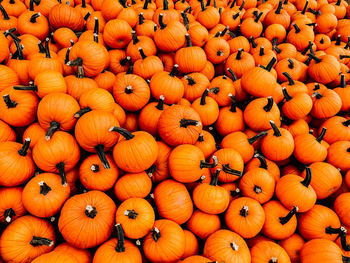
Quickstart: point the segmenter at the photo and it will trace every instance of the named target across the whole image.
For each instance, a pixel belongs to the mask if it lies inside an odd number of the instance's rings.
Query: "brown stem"
[[[80,118],[80,117],[88,112],[92,111],[93,110],[89,107],[85,107],[87,108],[84,108],[75,113],[74,116],[76,118]]]
[[[282,135],[280,131],[274,122],[274,121],[271,120],[269,121],[272,128],[274,132],[274,133],[273,135],[277,137],[283,136]]]
[[[304,168],[306,169],[306,175],[303,181],[301,181],[301,184],[305,186],[305,187],[309,187],[309,186],[311,182],[312,177],[311,168],[309,167]]]
[[[241,48],[239,49],[238,49],[236,57],[236,60],[241,60],[242,58],[242,52],[245,51]]]
[[[44,195],[45,196],[52,190],[50,186],[48,185],[43,181],[42,181],[38,183],[40,188],[40,194]]]
[[[210,185],[215,186],[217,186],[218,180],[219,175],[221,171],[221,169],[216,169],[215,173],[214,174],[211,179],[210,184]]]
[[[298,208],[297,206],[293,206],[293,208],[285,217],[281,217],[279,218],[279,222],[283,225],[287,224],[294,215],[298,212]]]
[[[268,169],[268,166],[266,160],[263,155],[262,155],[258,153],[257,153],[253,156],[256,158],[260,161],[260,165],[259,167],[266,170]]]
[[[94,218],[95,218],[98,212],[97,213],[96,207],[90,206],[92,205],[87,205],[85,209],[85,215],[88,217],[93,219]]]
[[[207,88],[203,93],[201,97],[200,104],[201,105],[205,105],[206,103],[206,98],[208,95],[209,90]]]
[[[254,136],[250,138],[248,138],[248,143],[251,144],[251,145],[259,139],[267,135],[268,132],[267,131],[263,131]]]
[[[240,215],[244,217],[247,217],[248,215],[248,210],[249,210],[248,206],[243,206],[241,210],[240,211]]]
[[[267,98],[267,103],[263,108],[265,112],[270,112],[273,106],[274,100],[273,102],[273,98],[274,97],[270,96],[268,97]]]
[[[136,219],[138,215],[138,213],[134,210],[126,210],[124,213],[124,215],[128,216],[128,218],[132,219]]]
[[[97,173],[101,170],[100,169],[98,164],[92,164],[92,166],[90,168],[93,173]]]
[[[60,177],[61,177],[61,183],[63,186],[67,186],[67,181],[65,171],[65,164],[63,162],[59,162],[61,163],[56,164],[56,168],[58,169]]]
[[[99,144],[94,147],[95,151],[96,149],[97,154],[105,169],[110,169],[110,165],[108,161],[104,152],[104,145],[100,144]]]
[[[29,138],[25,138],[24,142],[21,149],[19,150],[18,151],[19,155],[24,156],[26,156],[31,142],[31,139]]]
[[[40,18],[41,14],[40,13],[36,13],[32,15],[30,19],[31,24],[32,23],[36,23],[38,21],[36,21],[39,16]]]
[[[163,95],[160,95],[158,103],[156,106],[157,109],[161,111],[164,110],[164,99],[165,99]]]
[[[175,77],[176,71],[177,73],[178,65],[176,64],[175,63],[170,73],[169,72],[169,76],[174,77]]]
[[[12,100],[11,99],[9,94],[5,94],[4,96],[3,94],[3,99],[8,109],[13,108],[15,108],[17,106],[17,102],[16,102]]]
[[[321,142],[323,139],[326,133],[327,129],[326,127],[322,127],[322,128],[321,132],[319,136],[316,140],[317,142],[321,143]]]
[[[192,47],[192,45],[191,38],[189,34],[187,34],[185,35],[186,41],[186,47]]]
[[[240,171],[230,168],[229,164],[225,164],[221,166],[223,167],[222,170],[226,173],[240,177],[244,174]]]
[[[54,245],[53,244],[54,242],[50,239],[41,237],[33,236],[31,242],[30,240],[30,244],[34,247],[45,245],[50,247]]]
[[[200,169],[207,168],[215,168],[217,166],[218,162],[218,160],[216,156],[213,156],[212,159],[213,159],[213,163],[208,163],[202,160],[200,162]]]
[[[12,220],[12,218],[16,216],[16,215],[15,211],[11,208],[7,209],[4,212],[3,216],[5,220],[5,223],[9,224]]]
[[[115,248],[116,252],[121,253],[121,252],[125,252],[125,246],[124,242],[125,244],[124,237],[124,232],[122,227],[120,223],[116,224],[117,233],[118,243],[117,241],[117,246]]]
[[[161,28],[162,29],[163,29],[167,26],[166,25],[163,21],[163,14],[161,14],[163,13],[159,14],[159,18],[158,21]]]
[[[132,134],[132,133],[125,129],[120,127],[114,126],[110,128],[109,131],[113,131],[118,133],[122,135],[126,140],[130,140],[134,138],[136,136]]]
[[[292,100],[292,98],[288,93],[286,88],[284,87],[283,86],[282,91],[283,95],[285,99],[287,102],[291,100]]]
[[[47,141],[51,139],[52,135],[60,128],[60,123],[56,122],[57,121],[52,121],[50,124],[50,126],[46,133],[45,138]]]
[[[161,234],[158,228],[154,227],[152,230],[152,231],[151,235],[153,240],[156,242],[161,238]]]

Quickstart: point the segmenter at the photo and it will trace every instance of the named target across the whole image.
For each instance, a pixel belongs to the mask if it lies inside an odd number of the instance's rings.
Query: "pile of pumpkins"
[[[350,263],[350,175],[350,5],[344,0],[50,0],[1,0],[0,8],[0,262],[32,263],[141,263],[145,262],[164,263],[318,263]]]

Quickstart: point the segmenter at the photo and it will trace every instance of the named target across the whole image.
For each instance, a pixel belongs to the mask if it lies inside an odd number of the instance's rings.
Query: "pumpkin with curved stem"
[[[16,46],[17,50],[17,57],[13,56],[9,59],[7,63],[8,67],[14,70],[17,74],[20,84],[24,85],[28,85],[30,80],[29,73],[29,64],[30,64],[29,60],[25,59],[23,53],[24,46],[20,44],[16,39],[14,42]],[[1,42],[1,38],[0,36],[0,40]],[[4,45],[6,48],[7,46]]]
[[[183,96],[191,102],[200,97],[209,85],[210,83],[208,79],[204,74],[200,73],[192,73],[187,75],[186,75],[181,79],[184,85],[184,92]]]
[[[295,215],[298,211],[298,209],[295,205],[291,210],[286,209],[279,201],[273,200],[263,205],[263,208],[265,212],[265,221],[264,225],[262,229],[262,234],[268,237],[273,239],[280,240],[287,238],[292,235],[295,231],[297,226],[297,220]]]
[[[109,68],[108,68],[112,73],[117,74],[128,71],[130,65],[131,57],[126,55],[126,52],[123,50],[116,49],[112,49],[108,51],[110,59]]]
[[[26,212],[25,208],[24,208],[22,200],[22,196],[23,188],[21,187],[11,187],[9,188],[2,188],[0,191],[0,197],[2,201],[0,207],[0,222],[3,223],[8,224],[12,222],[18,218],[23,216]]]
[[[211,80],[209,88],[209,96],[215,99],[219,106],[226,106],[230,105],[231,101],[230,94],[234,96],[236,92],[235,93],[235,89],[233,81],[225,75],[220,76],[216,77],[215,78]]]
[[[117,180],[119,176],[119,171],[112,158],[108,153],[105,158],[107,159],[111,169],[105,169],[97,154],[95,154],[87,157],[81,164],[79,168],[79,177],[80,181],[84,187],[88,190],[93,190],[106,191],[112,188]]]
[[[309,57],[313,60],[310,64],[308,71],[309,76],[314,79],[314,80],[323,84],[327,84],[335,80],[340,70],[340,65],[336,58],[334,56],[330,55],[326,55],[322,56],[319,58],[312,54],[309,54]]]
[[[240,29],[242,34],[243,35],[248,38],[250,37],[257,38],[261,35],[263,30],[263,26],[260,20],[263,14],[263,12],[257,12],[253,14],[255,16],[253,17],[247,18],[242,21]]]
[[[221,229],[210,235],[206,241],[204,247],[203,255],[213,260],[222,261],[229,263],[240,262],[251,262],[251,257],[248,246],[242,237],[232,231],[228,230]]]
[[[324,141],[325,141],[330,144],[332,144],[337,141],[344,140],[349,140],[350,138],[350,129],[349,124],[350,126],[350,121],[343,117],[339,116],[334,116],[324,121],[321,126],[327,128],[327,131],[324,137]],[[319,134],[322,130],[320,127]]]
[[[34,175],[35,167],[32,156],[32,152],[29,148],[30,142],[30,138],[27,138],[22,145],[18,143],[9,141],[0,143],[0,165],[1,169],[0,180],[0,185],[9,187],[10,186],[16,186],[25,183],[28,179]]]
[[[180,225],[188,221],[192,214],[193,210],[193,204],[190,196],[185,186],[182,184],[172,180],[166,180],[157,185],[154,191],[154,198],[157,208],[159,215],[163,218],[171,220],[179,224]]]
[[[287,209],[291,209],[293,206],[297,206],[299,208],[299,212],[305,212],[309,210],[314,206],[316,202],[317,196],[315,192],[310,184],[311,182],[311,169],[308,167],[306,167],[306,174],[305,178],[291,174],[288,174],[284,176],[277,182],[275,191],[277,196],[280,201]]]
[[[250,161],[246,164],[245,168],[245,172],[247,172],[255,168],[262,168],[268,171],[274,177],[276,182],[280,179],[280,169],[276,163],[268,159],[267,159],[262,155],[258,153],[256,153]]]
[[[217,119],[219,115],[219,107],[217,103],[213,98],[207,96],[209,91],[207,88],[203,93],[201,97],[194,100],[192,104],[192,108],[197,111],[197,112],[200,116],[202,123],[204,126],[208,126],[214,123]]]
[[[261,230],[263,226],[265,219],[265,215],[264,211],[259,202],[251,198],[247,197],[242,197],[232,201],[229,206],[225,214],[225,221],[228,227],[233,231],[239,234],[244,238],[250,238],[256,236]]]
[[[170,220],[164,219],[159,219],[161,220],[156,220],[153,228],[149,234],[145,238],[143,244],[143,250],[147,258],[153,262],[169,262],[179,260],[183,254],[185,250],[185,236],[183,231],[181,227],[176,223]],[[154,252],[158,251],[158,253]]]
[[[305,213],[301,214],[298,219],[298,226],[300,234],[307,240],[316,239],[318,238],[327,239],[334,241],[341,232],[341,223],[337,215],[334,211],[327,207],[320,205],[316,204],[315,206]]]
[[[162,72],[164,68],[162,62],[159,57],[158,57],[154,55],[150,56],[146,56],[141,47],[138,48],[140,55],[141,53],[141,58],[135,61],[134,66],[134,74],[135,74],[145,79],[149,79],[154,75],[159,72]]]
[[[9,225],[4,231],[0,240],[0,256],[6,261],[24,262],[28,260],[32,261],[40,255],[50,252],[53,248],[55,240],[55,234],[53,226],[45,220],[30,215],[26,215],[19,218]]]
[[[130,198],[144,198],[151,192],[152,186],[152,181],[145,171],[140,173],[132,173],[123,175],[116,183],[114,187],[114,192],[119,201],[124,201]]]
[[[68,198],[70,194],[70,188],[66,186],[62,186],[60,178],[58,175],[49,173],[43,173],[36,176],[29,181],[24,188],[22,194],[23,205],[28,212],[38,217],[49,217],[55,215],[61,208],[63,204]]]
[[[85,77],[84,72],[84,70],[82,66],[78,66],[76,75],[69,75],[64,78],[65,81],[67,86],[67,93],[73,97],[77,100],[79,100],[80,96],[86,91],[99,88],[95,80]]]
[[[313,31],[312,27],[305,26],[301,28],[295,23],[292,23],[293,28],[291,28],[291,29],[287,35],[287,41],[292,44],[296,47],[298,51],[301,51],[308,47],[310,41],[314,42],[313,41],[315,37],[314,31]]]
[[[122,203],[118,208],[116,214],[116,222],[120,223],[123,227],[124,232],[126,237],[134,239],[138,239],[143,237],[147,235],[151,230],[153,226],[155,220],[155,216],[154,211],[151,205],[145,200],[141,198],[129,198]]]
[[[130,56],[132,63],[135,63],[137,60],[142,58],[142,54],[140,52],[140,47],[143,52],[145,56],[152,56],[156,55],[157,48],[156,47],[153,41],[150,37],[144,36],[138,36],[135,31],[131,31],[132,36],[132,40],[128,45],[126,51],[126,56]]]
[[[197,181],[201,177],[204,172],[203,168],[204,169],[216,167],[217,163],[217,159],[215,156],[213,159],[213,163],[209,163],[205,162],[204,154],[199,148],[193,145],[187,144],[180,145],[173,149],[169,156],[168,162],[169,164],[169,169],[171,176],[179,182],[188,183]]]
[[[313,105],[312,100],[308,94],[304,93],[298,93],[294,95],[290,95],[285,87],[283,87],[282,90],[285,99],[285,103],[283,105],[282,110],[285,116],[290,119],[295,120],[301,119],[309,114],[311,110]]]
[[[31,142],[29,146],[30,149],[33,149],[36,144],[41,138],[45,137],[45,131],[40,125],[38,122],[34,122],[36,123],[33,123],[29,126],[27,128],[24,132],[22,138],[23,143],[27,137],[31,139]]]

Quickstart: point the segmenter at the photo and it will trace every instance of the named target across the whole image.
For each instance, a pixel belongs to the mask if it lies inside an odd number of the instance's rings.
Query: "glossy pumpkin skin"
[[[60,252],[69,254],[70,256],[75,258],[76,259],[78,263],[86,263],[91,262],[91,257],[92,259],[91,252],[87,250],[78,249],[72,246],[67,243],[62,243],[55,248],[54,251],[58,251]]]
[[[23,205],[22,198],[23,187],[11,187],[9,188],[2,188],[0,191],[0,197],[2,201],[0,207],[0,222],[3,223],[7,224],[13,221],[22,216],[26,213],[26,211]]]
[[[289,256],[292,263],[296,263],[300,261],[300,251],[305,243],[304,239],[298,234],[293,234],[293,235],[286,239],[280,241],[279,243],[285,250]]]
[[[70,256],[70,255],[57,251],[52,251],[52,252],[44,254],[38,257],[34,260],[32,262],[36,263],[53,262],[57,262],[57,263],[61,262],[74,263],[78,263],[78,262],[75,258]]]
[[[118,200],[123,201],[127,200],[127,199],[135,197],[142,198],[146,197],[150,192],[152,188],[152,181],[145,171],[140,173],[132,173],[123,175],[117,182],[114,187],[114,191]]]
[[[190,219],[188,220],[186,224],[188,229],[201,239],[204,240],[210,235],[215,232],[219,230],[221,226],[221,223],[218,215],[205,213],[199,210],[195,210],[192,215]]]
[[[273,242],[269,241],[261,241],[252,247],[251,250],[252,262],[257,263],[262,262],[266,262],[266,260],[272,260],[270,259],[276,260],[279,262],[290,263],[291,261],[286,251],[279,245]]]
[[[333,242],[329,240],[325,239],[315,239],[308,241],[303,247],[300,252],[300,256],[301,262],[306,263],[310,263],[320,261],[326,261],[332,263],[343,262],[342,257],[342,253],[339,247]]]

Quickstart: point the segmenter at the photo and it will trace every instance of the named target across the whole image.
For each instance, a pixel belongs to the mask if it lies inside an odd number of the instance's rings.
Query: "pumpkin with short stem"
[[[108,153],[105,158],[107,159],[111,169],[105,169],[97,154],[93,154],[84,159],[79,168],[79,177],[80,181],[84,187],[88,190],[93,190],[106,191],[112,188],[117,180],[119,176],[119,171],[112,158]]]
[[[136,32],[135,31],[131,31],[132,36],[132,40],[128,45],[126,49],[126,56],[130,56],[132,63],[134,63],[138,60],[142,58],[142,54],[140,52],[140,47],[146,57],[147,56],[151,56],[156,55],[157,48],[156,47],[153,41],[150,37],[144,36],[138,36]]]
[[[124,235],[124,231],[122,226],[119,222],[115,225],[117,234],[117,238],[110,239],[101,245],[97,250],[93,258],[93,263],[101,263],[106,261],[110,261],[117,260],[117,261],[141,263],[142,261],[141,253],[140,252],[136,245],[135,245],[130,241],[125,239]]]
[[[112,126],[110,129],[111,132],[116,132],[122,135],[124,138],[119,140],[113,150],[113,157],[118,167],[127,172],[137,173],[143,171],[147,169],[156,161],[157,157],[158,150],[158,146],[154,138],[149,133],[142,131],[137,131],[133,133],[130,132],[125,129],[116,126]],[[134,158],[130,157],[134,156]]]
[[[112,231],[115,220],[116,207],[112,199],[102,192],[98,191],[91,191],[80,195],[76,195],[68,199],[62,207],[58,223],[59,230],[66,241],[77,248],[86,249],[100,244],[108,239]],[[97,228],[90,228],[93,226],[100,226]],[[86,232],[87,228],[91,231]],[[82,231],[75,231],[79,229]]]
[[[315,162],[309,165],[312,172],[311,185],[317,195],[317,199],[324,199],[328,197],[340,188],[342,182],[342,178],[340,173],[338,169],[337,169],[332,165],[328,163],[324,162]],[[304,170],[301,175],[302,177],[306,178],[306,171]]]
[[[139,172],[141,173],[132,173],[123,175],[116,183],[114,187],[114,192],[118,200],[123,201],[124,201],[130,198],[144,198],[151,192],[152,186],[152,181],[148,175],[144,172]]]
[[[269,262],[281,262],[290,263],[291,261],[288,254],[287,253],[284,248],[277,244],[273,242],[269,241],[261,241],[256,244],[251,248],[251,252],[252,262],[263,262],[269,260]]]
[[[22,138],[23,143],[27,137],[31,139],[31,142],[29,146],[30,149],[33,149],[36,144],[41,138],[45,137],[45,135],[46,131],[42,128],[38,122],[35,122],[28,126],[24,132]]]
[[[30,142],[30,138],[27,138],[22,145],[18,143],[9,141],[0,143],[0,165],[1,169],[0,180],[0,185],[9,187],[10,186],[16,186],[25,183],[28,179],[34,175],[35,165],[32,157],[32,153],[29,148]]]
[[[203,126],[207,126],[211,125],[218,119],[219,113],[219,107],[217,103],[213,98],[207,96],[209,91],[207,88],[203,93],[201,97],[194,100],[192,104],[192,108],[198,113],[201,119]]]
[[[205,213],[199,210],[195,210],[192,215],[190,219],[188,220],[186,224],[188,229],[197,236],[201,239],[204,240],[210,235],[215,232],[219,230],[221,226],[221,223],[218,215],[210,214]]]
[[[342,103],[341,99],[337,93],[333,90],[329,89],[325,89],[323,90],[317,91],[312,94],[313,103],[313,107],[311,111],[311,115],[314,117],[319,118],[327,118],[331,117],[335,115],[340,111]]]
[[[4,188],[0,189],[0,197],[2,201],[0,207],[0,222],[3,223],[8,224],[12,222],[26,213],[26,211],[23,205],[22,198],[23,187],[11,187],[9,188]]]
[[[220,14],[216,6],[216,4],[215,0],[213,0],[213,2],[214,6],[210,6],[210,1],[207,2],[207,5],[204,5],[204,1],[202,0],[199,2],[201,3],[200,8],[201,6],[200,10],[197,15],[197,21],[208,29],[210,29],[217,25],[219,23],[220,19]]]
[[[290,210],[286,209],[279,201],[273,200],[263,205],[263,208],[265,212],[265,221],[264,225],[262,229],[262,234],[270,238],[277,240],[281,240],[289,237],[295,232],[297,225],[296,213],[298,212],[298,208],[295,206]]]
[[[65,186],[67,182],[65,173],[73,168],[78,163],[80,156],[80,150],[78,145],[74,137],[68,133],[61,131],[56,131],[48,142],[45,138],[41,138],[33,148],[33,159],[38,167],[43,170],[47,172],[54,173],[59,173],[61,180],[62,185]]]
[[[271,96],[266,98],[258,98],[250,102],[247,106],[244,111],[244,120],[247,125],[252,129],[258,131],[262,131],[266,130],[270,128],[270,120],[274,121],[277,126],[280,126],[280,111],[277,105]]]
[[[247,18],[242,21],[240,30],[241,30],[242,35],[243,35],[248,38],[250,37],[257,38],[260,36],[263,30],[263,26],[260,20],[263,14],[263,12],[255,12],[257,13],[253,13],[253,17],[251,17]]]
[[[30,91],[19,91],[14,89],[11,87],[3,90],[0,94],[2,96],[2,100],[0,102],[0,118],[8,124],[17,127],[26,126],[32,123],[36,118],[36,113],[38,106],[39,101],[34,92]]]
[[[299,231],[303,238],[307,240],[316,239],[318,238],[327,239],[334,241],[341,232],[341,223],[337,215],[334,211],[327,207],[320,205],[316,204],[315,206],[306,212],[301,214],[298,219],[298,227]]]
[[[169,168],[168,164],[168,160],[171,150],[171,148],[163,142],[161,141],[157,141],[158,147],[158,153],[157,158],[154,164],[148,169],[147,170],[148,176],[150,176],[153,182],[159,182],[169,178],[170,176]]]
[[[229,204],[229,195],[227,191],[222,187],[217,185],[218,179],[221,169],[216,169],[215,174],[212,176],[210,184],[200,184],[194,189],[193,194],[193,201],[197,208],[204,212],[211,214],[219,214],[225,211]]]
[[[212,62],[214,64],[219,64],[224,62],[228,57],[230,53],[230,47],[226,40],[220,37],[215,35],[214,37],[209,40],[208,41],[205,46],[204,49],[205,52],[208,60]]]
[[[43,254],[50,252],[53,248],[55,240],[55,234],[53,226],[45,220],[30,215],[26,215],[19,218],[9,225],[2,234],[0,241],[0,256],[7,262],[15,261],[16,262],[24,262],[29,260],[31,261]]]
[[[183,254],[185,250],[185,236],[183,231],[181,227],[176,223],[170,220],[164,219],[156,220],[152,230],[144,239],[143,246],[143,250],[147,258],[153,262],[170,262],[175,261],[180,259]]]
[[[45,136],[46,140],[50,140],[55,131],[59,130],[68,131],[74,128],[76,122],[76,118],[74,118],[74,114],[80,109],[79,105],[75,99],[71,96],[67,94],[57,93],[52,93],[45,96],[40,102],[38,106],[37,114],[39,123],[42,128],[46,130],[46,134]]]
[[[259,202],[251,198],[247,197],[241,197],[232,201],[229,206],[225,214],[225,221],[227,226],[233,231],[239,234],[244,238],[251,238],[257,235],[261,230],[264,224],[265,218],[265,213]]]
[[[210,133],[204,130],[203,130],[201,134],[199,136],[197,141],[194,145],[201,149],[204,154],[205,159],[206,159],[212,155],[216,150],[217,149],[215,140],[214,136]]]
[[[16,40],[13,42],[16,44],[17,50],[16,52],[18,53],[17,57],[13,56],[9,59],[7,63],[8,67],[12,69],[17,73],[20,84],[24,85],[28,85],[30,80],[29,73],[29,60],[25,59],[23,53],[23,45],[22,45]],[[0,40],[1,42],[1,38],[0,36]]]
[[[97,152],[98,155],[105,169],[111,168],[105,156],[105,152],[112,148],[116,143],[118,141],[119,135],[108,130],[112,127],[119,125],[118,121],[115,116],[111,113],[103,111],[94,110],[83,115],[77,122],[75,128],[75,136],[80,146],[85,150],[89,152]]]
[[[283,87],[282,90],[285,99],[285,103],[283,105],[282,110],[285,116],[290,119],[295,120],[301,119],[309,114],[311,110],[313,105],[312,100],[308,94],[304,93],[298,93],[294,95],[290,95],[285,87]]]
[[[210,235],[206,241],[204,247],[203,255],[213,260],[222,261],[229,263],[240,262],[251,262],[251,256],[247,245],[243,238],[234,232],[229,230],[221,229]]]
[[[250,53],[246,52],[245,52],[243,48],[239,48],[236,52],[232,53],[227,59],[225,63],[225,67],[231,69],[237,77],[237,78],[241,78],[243,74],[255,67],[255,63],[254,58]]]
[[[155,56],[156,55],[146,56],[141,47],[139,47],[139,53],[141,54],[141,58],[135,61],[134,66],[134,74],[135,74],[145,79],[149,79],[155,74],[164,70],[164,67],[162,62],[159,57]]]
[[[253,144],[263,137],[267,135],[267,131],[263,131],[249,138],[245,133],[241,132],[234,132],[227,135],[222,139],[221,143],[221,147],[224,148],[231,148],[239,152],[244,162],[245,163],[249,162],[253,157],[255,149],[254,148]]]
[[[153,209],[149,202],[141,198],[129,198],[122,203],[118,208],[116,214],[116,222],[120,223],[123,227],[124,232],[126,237],[133,239],[138,239],[143,237],[147,235],[151,230],[154,224],[155,218],[155,214]]]
[[[340,70],[340,65],[338,61],[334,56],[330,55],[324,55],[320,57],[316,57],[315,55],[309,53],[309,57],[313,59],[313,60],[310,64],[308,71],[309,76],[316,81],[323,84],[327,84],[335,80]]]
[[[272,128],[269,130],[267,135],[262,139],[261,146],[261,150],[264,155],[265,156],[273,161],[279,161],[284,160],[288,158],[293,154],[294,148],[294,141],[293,137],[288,130],[282,128],[278,128],[274,122],[270,119],[270,124]]]
[[[183,96],[191,102],[200,97],[209,85],[210,83],[208,79],[204,74],[195,72],[190,74],[186,75],[181,79],[184,85],[184,92]]]
[[[171,220],[179,224],[180,225],[188,221],[192,214],[193,210],[193,204],[189,193],[185,186],[182,184],[173,180],[166,180],[157,185],[154,191],[154,198],[157,208],[159,215],[163,218]]]
[[[73,97],[77,100],[79,100],[80,96],[86,91],[99,88],[98,87],[97,82],[90,78],[84,76],[84,70],[82,66],[78,66],[76,75],[67,75],[64,79],[66,83],[67,87],[67,93]]]
[[[70,194],[70,188],[66,186],[62,186],[60,178],[58,175],[50,173],[41,173],[30,180],[26,185],[23,190],[22,195],[23,204],[25,208],[29,213],[38,217],[49,217],[55,215],[61,208],[63,204],[68,198]]]
[[[327,131],[324,137],[324,141],[325,141],[330,144],[332,144],[337,141],[346,140],[350,140],[350,129],[349,124],[350,126],[350,121],[343,117],[339,116],[334,116],[324,121],[321,126],[319,131],[319,134],[322,130],[322,126],[323,127],[327,128]]]
[[[258,153],[256,153],[250,161],[246,164],[245,168],[245,172],[247,172],[255,168],[261,168],[265,169],[274,177],[276,182],[280,179],[280,169],[278,165],[274,162],[268,159],[267,159],[262,155]]]
[[[306,167],[306,174],[305,178],[291,174],[284,175],[277,183],[275,192],[277,197],[284,206],[288,209],[294,208],[292,207],[296,205],[299,209],[299,212],[305,212],[309,210],[314,206],[316,202],[317,196],[311,185],[310,186],[312,176],[310,167]]]
[[[287,37],[287,41],[292,44],[296,47],[298,51],[302,51],[309,46],[309,41],[313,42],[315,37],[315,35],[312,27],[306,26],[300,28],[296,23],[292,23],[293,28],[288,32]]]
[[[178,105],[173,105],[170,107],[166,108],[160,116],[158,123],[158,132],[163,141],[169,145],[174,146],[181,144],[194,144],[197,140],[202,129],[202,126],[200,118],[198,114],[195,110],[190,107]]]
[[[276,183],[274,178],[267,170],[260,168],[255,168],[245,173],[240,181],[239,188],[244,196],[252,198],[256,200],[261,204],[265,203],[271,199],[274,193],[275,185]]]

